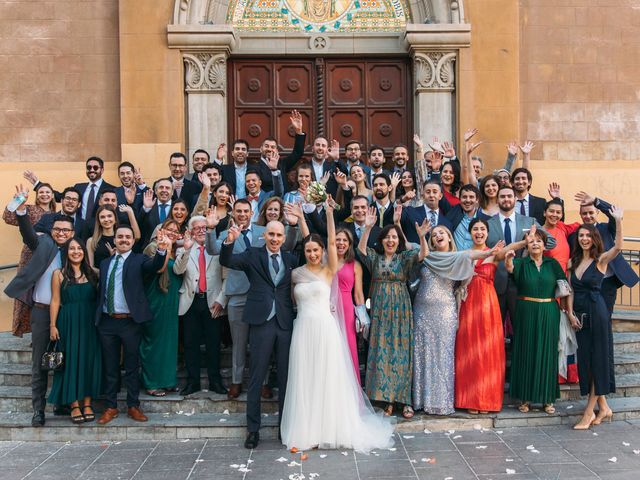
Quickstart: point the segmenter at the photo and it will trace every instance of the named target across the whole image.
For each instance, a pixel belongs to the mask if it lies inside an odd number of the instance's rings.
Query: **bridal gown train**
[[[293,272],[294,294],[298,310],[291,341],[287,390],[282,416],[281,429],[282,441],[289,448],[295,447],[301,450],[317,447],[322,448],[351,448],[358,451],[367,452],[376,448],[387,448],[393,445],[394,426],[388,418],[374,412],[363,392],[355,376],[348,345],[338,319],[334,314],[341,306],[335,304],[331,286],[302,266]]]

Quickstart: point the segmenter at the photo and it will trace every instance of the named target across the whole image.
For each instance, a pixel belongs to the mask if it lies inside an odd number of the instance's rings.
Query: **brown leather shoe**
[[[147,418],[139,407],[129,407],[127,411],[127,416],[132,419],[139,422],[147,422],[149,418]]]
[[[274,395],[272,389],[267,385],[263,385],[261,389],[261,397],[264,399],[272,399]]]
[[[118,417],[118,410],[115,408],[107,408],[102,414],[98,420],[97,419],[97,424],[104,425],[110,422],[115,418]]]
[[[234,384],[232,383],[229,388],[228,391],[227,395],[229,399],[234,399],[238,398],[241,392],[241,384]]]

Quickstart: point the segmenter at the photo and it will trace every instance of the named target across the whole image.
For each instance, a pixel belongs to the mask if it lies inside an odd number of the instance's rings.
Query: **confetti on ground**
[[[637,455],[640,455],[640,449],[636,450],[633,450],[633,453]]]
[[[630,443],[626,442],[622,442],[622,445],[627,447],[630,446]]]
[[[503,434],[503,431],[501,430],[497,430],[496,433],[499,434]]]
[[[296,466],[301,466],[301,464],[295,461],[291,461],[287,466],[291,467]]]
[[[389,451],[393,452],[397,450],[397,448],[393,447],[392,447],[388,449]]]
[[[594,432],[593,433],[592,432],[593,436],[598,436],[598,433]]]
[[[175,412],[176,414],[181,415],[183,414],[183,411],[182,410],[180,411]]]
[[[434,458],[422,458],[421,461],[425,463],[431,464],[435,464],[436,463],[436,459]]]
[[[453,437],[454,441],[456,439],[462,438],[462,435],[457,435]]]
[[[573,405],[569,405],[565,408],[568,410],[573,408]]]
[[[476,446],[475,448],[480,450],[481,449],[485,449],[488,447],[485,445],[478,445],[480,446]]]
[[[512,475],[516,473],[516,470],[512,469],[508,469],[507,467],[506,472],[507,474]]]
[[[411,459],[410,462],[413,463],[417,463],[417,460],[413,459]]]
[[[343,456],[347,456],[348,454],[348,452],[344,451],[346,452],[341,452],[341,453]]]
[[[614,456],[614,457],[609,458],[608,461],[612,463],[616,463],[617,461],[617,457]]]
[[[453,430],[448,430],[446,433],[451,435],[452,434],[456,433],[455,432],[455,430],[451,429]]]
[[[406,439],[412,439],[415,437],[412,435],[403,435],[403,438]]]
[[[308,455],[304,453],[302,453],[301,457],[301,461],[304,461],[308,459]]]
[[[195,462],[197,463],[204,462],[204,460],[202,459],[196,459]]]
[[[453,480],[453,477],[445,477],[445,479],[443,480]]]
[[[250,472],[251,470],[245,467],[241,467],[243,468],[239,468],[238,471],[244,473]]]
[[[325,454],[321,454],[318,456],[322,459],[326,458],[328,456]]]
[[[508,462],[512,462],[515,460],[511,458],[506,458],[505,461]]]
[[[275,460],[278,462],[282,462],[281,463],[289,461],[288,460],[288,459],[284,457],[281,457]]]
[[[264,413],[262,413],[262,417],[268,417],[269,415],[270,414]]]
[[[425,428],[423,431],[425,434],[431,434],[431,431]]]
[[[180,440],[181,443],[185,443],[190,441],[190,439],[184,439]]]
[[[236,464],[229,465],[230,469],[231,468],[237,469],[240,468],[240,465]]]
[[[223,411],[223,415],[230,415],[230,413],[228,409],[226,409]]]
[[[191,416],[195,414],[195,409],[191,409],[193,410],[189,413],[184,413],[185,416]]]
[[[535,449],[534,445],[529,445],[525,448],[528,450],[532,450]]]
[[[227,422],[227,419],[221,418],[220,420],[219,418],[219,422]]]
[[[309,473],[309,478],[312,479],[319,477],[319,474],[317,473]]]
[[[255,460],[248,459],[247,462],[247,464],[253,463],[254,461]]]
[[[295,447],[292,447],[290,450],[291,453],[297,453],[298,451],[299,450]]]

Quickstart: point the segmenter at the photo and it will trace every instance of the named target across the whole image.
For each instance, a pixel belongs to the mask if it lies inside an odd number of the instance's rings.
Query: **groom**
[[[261,403],[260,394],[262,385],[269,366],[271,356],[275,347],[279,395],[279,422],[282,416],[288,374],[289,352],[293,326],[294,315],[291,292],[291,270],[297,266],[297,257],[281,250],[285,237],[285,229],[282,223],[273,220],[267,224],[264,234],[265,240],[265,247],[252,247],[241,253],[233,254],[233,244],[241,234],[240,228],[235,225],[229,228],[227,239],[223,242],[220,253],[220,262],[223,266],[236,270],[241,270],[247,275],[251,287],[248,292],[242,320],[249,325],[249,342],[251,346],[250,376],[247,401],[247,421],[248,433],[245,443],[245,448],[252,449],[258,445],[261,416]]]

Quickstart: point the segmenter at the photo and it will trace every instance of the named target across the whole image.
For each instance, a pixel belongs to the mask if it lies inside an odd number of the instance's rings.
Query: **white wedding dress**
[[[341,328],[341,321],[333,312],[340,312],[342,307],[337,301],[341,295],[333,295],[330,285],[303,267],[293,271],[292,279],[298,312],[294,325],[290,349],[288,380],[281,424],[282,441],[289,448],[297,447],[300,451],[316,447],[325,449],[350,448],[362,452],[368,452],[375,448],[387,448],[393,445],[394,426],[390,418],[374,412],[356,378],[348,346]]]

